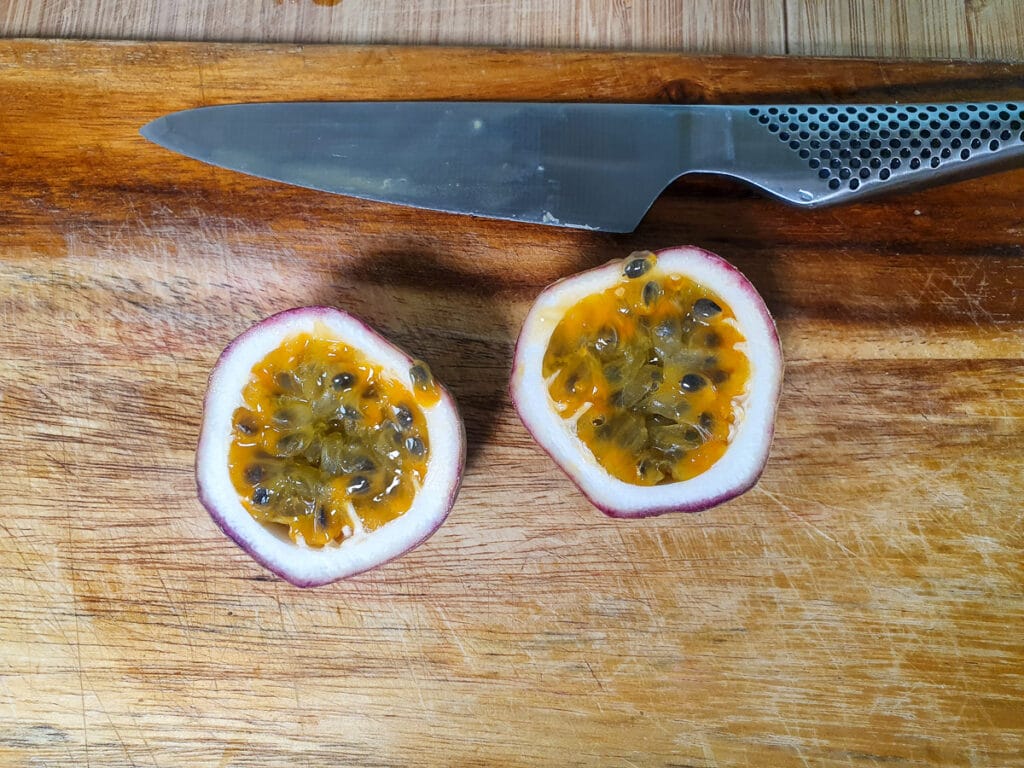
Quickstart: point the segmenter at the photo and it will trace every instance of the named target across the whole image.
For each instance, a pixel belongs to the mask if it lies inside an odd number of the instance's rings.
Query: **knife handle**
[[[805,207],[817,207],[915,186],[931,185],[981,175],[1024,165],[1024,109],[1020,103],[979,103],[880,105],[767,105],[726,107],[732,143],[726,160],[710,170],[741,178],[788,202]]]

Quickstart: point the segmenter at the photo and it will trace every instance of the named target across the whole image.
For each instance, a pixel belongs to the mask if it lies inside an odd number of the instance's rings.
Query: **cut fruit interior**
[[[745,277],[721,258],[697,248],[676,248],[655,253],[641,252],[555,283],[542,293],[527,316],[517,346],[511,386],[513,400],[523,422],[535,438],[594,504],[612,516],[637,517],[672,511],[698,511],[731,498],[751,487],[760,475],[770,450],[783,369],[781,351],[774,325],[761,297]]]
[[[450,395],[432,378],[428,366],[407,356],[355,318],[331,308],[311,307],[278,314],[249,329],[225,350],[211,376],[197,458],[197,478],[201,500],[222,529],[260,563],[300,587],[322,584],[361,572],[401,555],[428,537],[444,520],[457,495],[465,454],[463,427]]]

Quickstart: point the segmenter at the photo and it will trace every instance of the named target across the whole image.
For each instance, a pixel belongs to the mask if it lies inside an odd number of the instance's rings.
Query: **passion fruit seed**
[[[716,316],[722,312],[722,308],[713,300],[706,298],[701,298],[696,301],[693,306],[693,313],[697,318],[706,319]]]
[[[700,374],[692,373],[688,373],[681,378],[680,387],[682,391],[690,393],[699,391],[705,386],[706,381]]]
[[[233,421],[235,430],[244,435],[253,435],[257,430],[256,423],[252,414],[247,410],[243,408],[239,408],[235,412]]]
[[[599,331],[597,336],[592,343],[593,350],[599,357],[606,358],[610,357],[614,352],[619,340],[617,331],[614,327],[606,326]]]
[[[362,494],[367,492],[370,488],[370,482],[365,476],[357,476],[350,481],[346,489],[349,494]]]
[[[643,298],[644,304],[648,306],[654,303],[664,292],[661,287],[657,282],[652,280],[645,284],[643,292]]]
[[[439,389],[431,371],[425,362],[419,360],[415,360],[409,370],[410,377],[417,403],[426,406],[436,403],[439,397]]]
[[[629,257],[623,270],[626,277],[632,279],[640,277],[647,273],[654,266],[655,260],[654,254],[647,252],[636,252]]]
[[[681,275],[655,270],[657,259],[653,254],[638,253],[627,259],[620,282],[585,298],[569,308],[551,336],[543,361],[543,375],[562,418],[574,420],[576,434],[589,448],[598,462],[612,475],[631,484],[648,485],[680,481],[703,473],[724,454],[729,441],[729,427],[734,422],[733,401],[744,394],[750,367],[742,348],[743,339],[726,304],[705,287]],[[725,374],[720,365],[726,365],[734,375]]]
[[[289,372],[278,372],[275,377],[275,381],[282,391],[292,393],[301,393],[301,388],[295,377]]]
[[[413,393],[398,381],[385,377],[368,359],[342,343],[300,334],[288,339],[253,367],[252,377],[242,392],[246,407],[238,409],[234,420],[236,437],[228,448],[232,481],[249,512],[260,522],[287,525],[291,538],[315,547],[348,538],[356,530],[373,530],[407,511],[424,479],[429,453],[424,417]],[[417,362],[412,376],[415,387],[430,389],[434,383],[426,366]]]
[[[353,386],[355,382],[355,378],[353,374],[347,372],[343,372],[335,375],[332,379],[332,387],[336,390],[341,391],[350,390]]]
[[[274,423],[279,426],[286,426],[298,420],[298,413],[285,407],[274,412],[273,419]]]
[[[410,429],[414,423],[414,418],[412,413],[409,408],[403,405],[404,406],[398,406],[395,410],[395,420],[399,427],[404,431]]]

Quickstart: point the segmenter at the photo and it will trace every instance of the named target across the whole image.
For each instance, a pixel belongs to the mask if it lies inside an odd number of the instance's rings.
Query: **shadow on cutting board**
[[[458,231],[461,226],[471,229],[468,219],[457,219],[448,237],[395,240],[334,262],[331,274],[315,301],[354,312],[412,356],[422,358],[454,396],[464,420],[467,434],[467,467],[473,468],[487,443],[519,434],[518,421],[507,394],[514,348],[525,312],[543,289],[557,279],[627,256],[633,251],[691,245],[715,251],[747,274],[771,305],[776,294],[771,253],[735,200],[736,186],[715,187],[717,196],[699,184],[658,203],[637,231],[626,236],[491,221],[475,222],[474,235]]]
[[[437,379],[453,394],[463,418],[467,435],[467,467],[473,467],[482,448],[493,436],[509,407],[508,380],[518,327],[511,315],[504,285],[483,271],[464,268],[428,250],[408,249],[368,253],[340,263],[321,301],[326,304],[348,308],[409,354],[427,362]]]

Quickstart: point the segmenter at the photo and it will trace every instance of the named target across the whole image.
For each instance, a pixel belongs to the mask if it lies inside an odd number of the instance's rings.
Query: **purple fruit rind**
[[[774,396],[768,405],[770,418],[762,433],[759,449],[753,454],[756,465],[735,482],[708,497],[700,497],[671,504],[662,503],[636,507],[620,508],[601,499],[584,485],[583,479],[565,466],[542,435],[537,434],[538,427],[522,409],[516,383],[523,374],[524,346],[535,341],[528,334],[533,309],[528,313],[515,346],[510,387],[510,395],[524,425],[536,442],[552,459],[590,503],[607,516],[617,519],[636,519],[672,513],[692,513],[701,512],[729,501],[745,493],[755,486],[764,472],[774,439],[776,414],[784,371],[784,364],[778,330],[764,301],[757,289],[739,269],[721,257],[705,249],[691,245],[664,249],[653,252],[658,259],[676,254],[703,257],[721,271],[723,278],[733,280],[737,289],[748,295],[771,342],[776,373],[772,378]],[[562,288],[567,283],[606,269],[613,263],[623,263],[623,258],[612,261],[558,280],[544,289],[534,302],[535,308],[546,297]],[[700,477],[684,482],[691,484],[699,481]]]
[[[395,560],[425,542],[443,525],[456,501],[463,480],[466,452],[465,426],[461,419],[450,392],[438,381],[439,402],[444,402],[457,420],[457,429],[460,439],[454,482],[450,484],[444,501],[437,516],[417,539],[404,543],[401,550],[390,556],[340,576],[327,575],[323,578],[303,578],[292,572],[283,564],[261,551],[234,528],[200,480],[200,458],[216,436],[209,433],[206,424],[206,416],[214,405],[213,400],[218,393],[214,385],[226,362],[230,360],[240,345],[257,335],[274,332],[276,328],[296,317],[307,319],[342,318],[357,325],[379,343],[384,344],[411,366],[414,361],[406,352],[389,341],[363,320],[339,309],[322,306],[311,306],[286,310],[270,316],[250,327],[230,342],[220,355],[209,376],[207,393],[204,398],[204,418],[197,450],[195,466],[198,499],[221,531],[256,562],[269,571],[297,587],[304,588],[319,586],[361,574]]]

